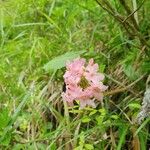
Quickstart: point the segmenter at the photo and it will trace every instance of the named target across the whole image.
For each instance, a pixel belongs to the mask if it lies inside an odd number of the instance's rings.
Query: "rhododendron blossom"
[[[87,64],[85,59],[81,58],[78,58],[74,60],[66,65],[66,71],[63,77],[66,85],[66,91],[62,93],[63,100],[68,101],[66,102],[70,105],[73,105],[73,101],[78,100],[79,100],[80,104],[80,107],[83,108],[86,106],[89,106],[96,107],[95,102],[95,100],[102,100],[103,98],[103,91],[104,91],[108,88],[101,82],[104,80],[104,76],[103,74],[98,72],[98,64],[94,63],[94,60],[92,59],[89,60],[88,64]]]

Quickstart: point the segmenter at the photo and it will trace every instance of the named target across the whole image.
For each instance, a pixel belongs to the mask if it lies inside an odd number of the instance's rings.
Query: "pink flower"
[[[95,102],[95,100],[102,100],[103,98],[103,91],[104,91],[108,88],[101,82],[104,80],[104,76],[102,73],[98,73],[98,64],[94,63],[94,59],[90,59],[87,65],[85,59],[82,58],[78,58],[74,60],[66,65],[67,70],[66,71],[63,77],[66,85],[66,91],[62,93],[62,96],[63,100],[67,101],[69,105],[73,105],[73,101],[78,100],[80,101],[80,107],[83,108],[87,106],[89,106],[96,107]]]

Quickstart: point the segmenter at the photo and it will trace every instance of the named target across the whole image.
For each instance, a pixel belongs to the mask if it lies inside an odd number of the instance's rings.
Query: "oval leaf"
[[[72,60],[78,57],[85,52],[86,52],[84,49],[83,51],[79,51],[75,52],[74,51],[68,52],[64,54],[54,58],[54,59],[51,60],[46,64],[44,66],[45,71],[55,71],[64,67],[65,67],[65,66],[67,62],[68,61]]]

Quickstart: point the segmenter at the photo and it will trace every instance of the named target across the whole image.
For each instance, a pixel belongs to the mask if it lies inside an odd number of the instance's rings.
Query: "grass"
[[[65,0],[41,0],[37,1],[31,0],[11,0],[7,1],[0,1],[0,97],[0,149],[4,149],[18,150],[22,149],[49,150],[107,150],[136,149],[147,150],[149,138],[148,127],[149,119],[145,120],[139,125],[135,123],[135,119],[140,110],[142,101],[146,86],[146,80],[150,72],[149,32],[150,19],[149,10],[150,2],[146,1],[141,5],[141,1],[134,1],[134,8],[141,6],[135,16],[138,21],[138,30],[128,27],[130,34],[127,31],[123,24],[118,21],[118,19],[108,13],[111,8],[101,0],[99,4],[95,1],[89,1],[77,0],[73,1]],[[109,87],[108,92],[104,98],[104,105],[99,104],[96,109],[88,108],[83,110],[79,110],[77,105],[72,108],[68,108],[66,104],[62,101],[61,95],[63,83],[64,65],[64,61],[80,55],[86,59],[93,58],[100,65],[100,71],[105,73],[106,77],[105,82]],[[134,28],[134,21],[129,17],[129,13],[119,1],[110,1],[111,7],[117,11],[119,15],[123,15]],[[128,2],[127,4],[133,11],[132,4]],[[101,4],[106,7],[105,11],[100,5]]]

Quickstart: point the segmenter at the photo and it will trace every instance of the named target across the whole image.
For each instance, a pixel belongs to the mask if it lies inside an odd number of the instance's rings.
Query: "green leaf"
[[[80,134],[80,138],[79,145],[80,146],[79,149],[82,150],[83,150],[83,149],[85,142],[85,136],[83,130]]]
[[[148,124],[149,124],[150,120],[150,118],[147,118],[140,126],[136,131],[134,135],[135,136],[140,132],[141,132],[142,129]]]
[[[89,116],[91,116],[95,114],[96,112],[97,114],[97,110],[94,110],[90,112]]]
[[[85,123],[87,123],[91,121],[91,119],[87,116],[86,116],[82,118],[82,122]]]
[[[10,121],[10,117],[8,113],[9,113],[8,109],[6,109],[4,108],[0,113],[0,130],[1,130],[5,127],[6,127],[9,121]]]
[[[105,116],[106,114],[106,109],[102,108],[98,110],[100,111],[98,112],[100,112],[102,116]]]
[[[102,72],[103,73],[106,67],[106,65],[102,64],[100,64],[99,67],[100,72]]]
[[[120,118],[119,117],[118,115],[111,115],[111,118],[116,120]]]
[[[97,115],[96,120],[99,126],[100,125],[103,123],[104,116],[98,116]]]
[[[128,76],[130,80],[134,80],[138,78],[139,75],[138,72],[135,71],[132,65],[128,64],[130,65],[124,65],[124,70],[123,68],[124,73]]]
[[[79,146],[73,149],[74,150],[82,150],[83,149],[82,146]]]
[[[148,132],[146,137],[146,135],[141,132],[140,133],[139,131],[138,136],[140,140],[140,144],[141,150],[146,150],[146,147],[147,137],[149,134]]]
[[[11,138],[11,133],[7,133],[5,136],[5,138],[1,141],[1,145],[6,146],[8,146],[10,142]]]
[[[86,144],[84,145],[87,150],[94,150],[94,149],[93,145],[90,144]]]
[[[137,103],[131,103],[127,106],[131,109],[140,109],[141,107],[141,105]]]
[[[78,57],[85,52],[86,52],[84,49],[83,51],[79,51],[75,52],[71,51],[72,52],[68,52],[64,54],[54,58],[54,59],[51,60],[46,64],[44,66],[45,71],[55,71],[64,67],[65,67],[65,66],[67,62],[68,61],[72,60]]]
[[[119,138],[120,138],[118,143],[117,150],[121,150],[122,147],[125,142],[125,138],[128,131],[128,127],[129,129],[128,125],[124,125],[122,124],[119,128]]]
[[[15,144],[13,148],[11,149],[14,150],[19,150],[24,149],[24,145],[22,144]]]
[[[56,150],[57,148],[55,143],[51,143],[50,146],[50,150]]]
[[[141,67],[143,71],[143,72],[150,73],[150,60],[147,60],[142,63],[142,67]]]

